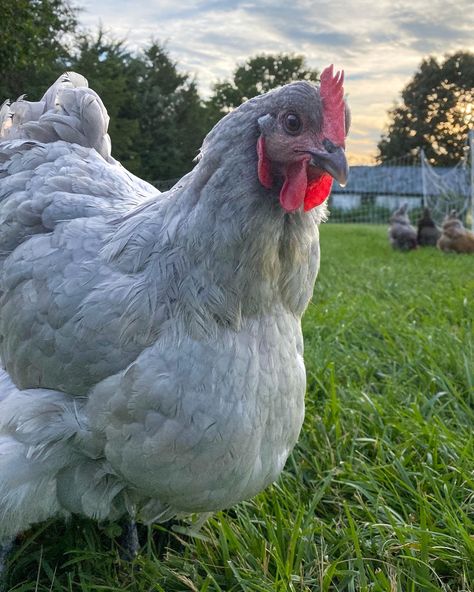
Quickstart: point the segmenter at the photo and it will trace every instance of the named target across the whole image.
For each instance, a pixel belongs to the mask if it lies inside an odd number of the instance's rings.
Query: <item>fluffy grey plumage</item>
[[[457,214],[456,210],[452,210],[443,220],[442,231],[441,235],[437,243],[437,247],[444,252],[463,253],[474,253],[474,233],[466,229]]]
[[[127,172],[110,155],[107,114],[98,96],[74,74],[62,77],[38,105],[4,108],[0,149],[0,252],[1,256],[0,349],[4,370],[0,378],[0,539],[14,535],[39,520],[76,513],[100,519],[114,519],[128,512],[146,521],[223,508],[252,496],[277,478],[298,437],[304,414],[305,376],[300,318],[310,300],[319,264],[318,224],[325,216],[325,204],[304,213],[302,205],[289,214],[281,205],[283,191],[293,199],[301,187],[302,172],[315,182],[329,170],[335,176],[347,174],[341,148],[330,143],[326,152],[322,135],[325,109],[317,87],[301,81],[251,100],[220,121],[205,140],[197,167],[164,195]],[[268,143],[266,182],[272,188],[261,185],[262,167],[256,149],[259,133]],[[286,129],[288,112],[299,115],[301,127],[298,133]]]
[[[390,225],[388,231],[389,242],[394,249],[402,250],[404,251],[414,249],[417,247],[417,233],[415,229],[411,224],[407,213],[408,203],[404,203],[400,208],[393,212],[390,218]]]
[[[437,242],[441,235],[441,231],[436,225],[431,216],[430,208],[424,208],[422,217],[418,220],[417,239],[418,246],[436,246]]]

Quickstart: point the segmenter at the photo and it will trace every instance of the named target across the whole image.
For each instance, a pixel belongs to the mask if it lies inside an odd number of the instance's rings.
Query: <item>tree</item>
[[[224,114],[254,96],[262,94],[272,89],[296,80],[305,80],[316,81],[318,77],[318,71],[308,68],[303,56],[295,55],[278,54],[276,55],[258,55],[248,60],[236,68],[231,81],[220,82],[214,85],[213,94],[208,103],[211,119],[217,120]]]
[[[100,28],[96,35],[84,34],[77,38],[75,51],[68,64],[68,68],[78,72],[87,78],[89,85],[101,98],[110,116],[109,131],[112,142],[112,155],[128,169],[139,176],[144,173],[141,155],[138,147],[140,140],[140,130],[139,115],[141,107],[138,96],[139,79],[142,74],[143,64],[139,56],[133,56],[125,46],[125,42],[108,38]]]
[[[207,129],[204,107],[198,93],[196,82],[185,73],[179,73],[163,47],[154,42],[144,51],[134,54],[127,48],[125,41],[112,39],[101,30],[94,35],[87,33],[75,37],[75,49],[62,69],[75,70],[87,78],[89,85],[101,98],[110,116],[109,131],[112,142],[112,155],[132,172],[150,181],[163,180],[180,177],[190,170]],[[47,87],[43,82],[42,91]]]
[[[433,57],[423,60],[419,70],[402,92],[403,104],[395,107],[390,111],[391,122],[387,134],[383,135],[378,145],[378,160],[382,163],[394,158],[417,153],[421,148],[432,165],[451,166],[460,161],[465,154],[465,149],[468,132],[474,125],[474,54],[467,52],[458,52],[445,58],[444,62],[440,63]]]
[[[70,49],[67,39],[68,35],[75,32],[77,24],[76,10],[63,0],[21,0],[9,1],[3,0],[0,4],[0,81],[0,102],[7,98],[15,99],[27,89],[31,100],[38,100],[49,85],[64,71]]]
[[[140,132],[138,145],[141,156],[144,176],[150,180],[178,178],[190,170],[207,129],[204,107],[198,93],[196,81],[186,73],[179,73],[175,62],[171,60],[166,50],[154,41],[143,54],[141,62],[141,72],[136,103]]]

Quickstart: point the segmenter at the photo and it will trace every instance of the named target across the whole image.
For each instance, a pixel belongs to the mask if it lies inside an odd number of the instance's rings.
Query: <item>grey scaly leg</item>
[[[121,521],[122,533],[119,539],[119,543],[122,548],[121,558],[126,561],[132,561],[137,555],[140,548],[136,523],[134,519],[130,518]]]

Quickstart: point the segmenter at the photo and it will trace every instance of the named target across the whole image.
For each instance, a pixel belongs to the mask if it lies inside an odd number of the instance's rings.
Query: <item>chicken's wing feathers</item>
[[[14,141],[2,145],[0,161],[0,222],[2,229],[0,240],[0,258],[4,257],[27,237],[42,232],[50,232],[60,222],[77,218],[99,216],[116,216],[159,194],[154,187],[132,176],[120,165],[106,163],[95,150],[62,141],[51,144],[44,144],[28,141]]]

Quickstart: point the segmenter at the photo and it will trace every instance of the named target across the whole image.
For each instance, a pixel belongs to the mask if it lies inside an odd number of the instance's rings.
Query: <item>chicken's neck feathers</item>
[[[204,143],[201,157],[195,168],[173,188],[114,227],[104,255],[125,272],[141,274],[149,283],[156,282],[174,294],[182,314],[192,316],[196,310],[204,311],[204,316],[235,326],[241,317],[270,313],[279,304],[298,317],[302,314],[311,296],[319,264],[318,224],[325,212],[324,206],[309,212],[286,213],[279,203],[278,188],[271,190],[262,187],[258,180],[256,145],[259,130],[248,123],[248,118],[235,117],[219,125],[226,132],[220,135],[218,125]],[[228,137],[235,138],[230,147]]]

